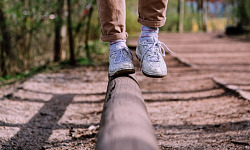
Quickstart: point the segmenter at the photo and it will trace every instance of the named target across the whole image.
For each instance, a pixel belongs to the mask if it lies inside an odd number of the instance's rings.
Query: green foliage
[[[140,27],[142,26],[138,23],[137,18],[138,18],[137,7],[137,1],[131,0],[127,0],[126,3],[126,32],[128,32],[129,36],[138,36],[140,32]]]
[[[0,86],[3,85],[17,81],[28,78],[32,77],[32,76],[41,72],[52,70],[54,70],[54,67],[51,65],[47,65],[48,64],[38,67],[31,68],[29,71],[25,72],[18,73],[14,75],[11,75],[9,74],[2,77],[0,77]]]
[[[90,40],[99,40],[101,35],[101,28],[98,16],[97,7],[95,4],[94,9],[91,21],[90,32]]]
[[[176,32],[178,31],[178,8],[177,10],[178,6],[178,0],[173,1],[169,0],[168,3],[166,15],[166,22],[164,26],[160,28],[161,31]]]
[[[96,41],[90,41],[89,44],[90,52],[95,54],[98,55],[102,55],[108,52],[109,51],[109,47],[108,43],[105,43],[98,40],[94,40]]]
[[[77,62],[78,62],[79,65],[99,65],[108,63],[109,46],[109,44],[107,43],[105,43],[99,40],[94,40],[89,42],[88,41],[90,53],[92,54],[91,56],[91,60],[89,60],[87,59],[85,51],[81,51],[83,52],[78,56],[80,56]],[[85,47],[85,45],[82,46]],[[87,62],[88,61],[90,62]]]
[[[1,0],[0,3],[4,13],[8,30],[11,36],[11,48],[9,51],[14,53],[16,59],[10,58],[7,54],[5,57],[5,68],[8,74],[15,76],[33,68],[41,66],[46,62],[51,62],[53,57],[55,28],[55,23],[59,20],[56,14],[59,6],[59,0],[38,0],[34,1],[24,0],[20,1],[16,0]],[[75,39],[75,47],[77,48],[82,46],[86,37],[86,23],[87,19],[85,11],[87,6],[93,2],[93,0],[71,0],[72,6],[72,15],[73,35]],[[68,45],[68,41],[66,28],[67,14],[67,7],[65,2],[63,9],[63,20],[64,28],[62,32],[62,41],[61,48],[64,55],[67,55],[62,59],[64,60],[69,58]],[[100,26],[97,12],[97,8],[95,5],[93,15],[91,22],[90,35],[90,40],[99,40],[100,36]],[[83,53],[87,50],[81,48],[79,52],[75,52],[78,54]],[[0,44],[2,40],[2,35],[0,33]],[[2,71],[0,68],[0,72]]]
[[[77,60],[77,64],[81,65],[88,66],[93,64],[93,61],[89,60],[88,59],[86,55],[85,57],[79,58]]]
[[[250,1],[248,0],[240,0],[239,3],[239,14],[240,20],[243,25],[250,25]]]

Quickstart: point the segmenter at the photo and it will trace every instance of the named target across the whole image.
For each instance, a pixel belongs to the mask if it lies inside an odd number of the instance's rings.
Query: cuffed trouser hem
[[[101,36],[101,40],[104,42],[109,42],[122,39],[126,39],[128,36],[127,32],[123,32],[125,33],[117,33],[113,35],[103,35]]]
[[[166,21],[166,19],[159,21],[145,20],[141,18],[138,18],[138,22],[145,26],[150,27],[157,28],[155,27],[160,27],[164,26],[164,25]]]

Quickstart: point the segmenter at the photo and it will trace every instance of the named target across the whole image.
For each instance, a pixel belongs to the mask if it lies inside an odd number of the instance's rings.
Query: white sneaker
[[[142,71],[145,76],[159,78],[163,77],[167,75],[167,67],[165,62],[163,58],[164,55],[165,57],[165,51],[164,47],[170,52],[172,51],[163,43],[159,41],[157,37],[147,37],[142,38],[140,37],[138,41],[138,44],[136,50],[136,55],[139,60],[140,60],[141,66]]]
[[[115,76],[120,75],[136,73],[135,72],[134,66],[132,62],[133,58],[133,56],[129,49],[127,47],[119,48],[119,46],[117,46],[117,49],[113,50],[110,51],[109,60],[109,76]]]

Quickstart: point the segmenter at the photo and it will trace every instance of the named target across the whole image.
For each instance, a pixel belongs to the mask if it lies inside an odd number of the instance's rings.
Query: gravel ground
[[[153,125],[158,142],[159,148],[163,149],[250,149],[250,103],[249,99],[250,87],[250,50],[249,52],[250,42],[246,40],[239,41],[238,38],[230,38],[213,34],[187,34],[161,34],[160,38],[176,53],[166,56],[166,61],[168,65],[168,76],[162,79],[153,79],[145,77],[139,70],[139,62],[135,59],[136,69],[136,76],[142,91],[143,96],[145,100],[149,115]],[[28,149],[32,150],[37,149],[59,150],[63,149],[83,149],[90,150],[94,149],[96,142],[96,135],[98,131],[106,89],[108,81],[107,72],[107,66],[99,67],[81,67],[66,69],[52,73],[43,73],[35,76],[22,83],[11,86],[5,86],[0,88],[0,149]],[[132,47],[135,42],[132,38],[129,42]]]

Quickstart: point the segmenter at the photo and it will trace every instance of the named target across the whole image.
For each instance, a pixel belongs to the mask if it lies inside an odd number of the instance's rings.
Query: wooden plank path
[[[171,38],[166,41],[173,47],[178,55],[177,57],[183,60],[195,68],[205,73],[209,74],[213,78],[215,82],[221,85],[230,90],[234,91],[244,98],[250,100],[250,74],[249,76],[250,68],[250,37],[248,36],[245,37],[231,38],[216,34],[209,34],[209,37],[205,34],[198,34],[198,36],[194,34],[183,34],[181,39],[177,41],[178,35],[170,34]],[[161,35],[162,39],[166,39],[166,35]]]
[[[249,43],[230,39],[224,37],[220,38],[213,34],[160,34],[161,41],[167,44],[169,48],[176,52],[176,55],[167,55],[166,59],[168,66],[168,77],[161,79],[153,79],[145,77],[139,70],[139,62],[135,60],[136,68],[136,78],[140,87],[150,120],[153,126],[159,149],[250,149],[250,104],[247,95],[250,86],[249,79],[250,75],[248,54],[250,56]],[[90,150],[95,149],[96,145],[97,133],[102,130],[100,127],[100,123],[102,111],[109,79],[107,77],[107,66],[93,68],[87,67],[64,69],[59,72],[38,74],[17,87],[8,95],[8,88],[0,88],[0,149],[47,149],[51,150],[64,149],[83,149]],[[137,133],[133,138],[141,137],[146,134]],[[142,125],[150,128],[149,120],[145,119],[147,123]],[[138,86],[133,80],[129,80],[134,87]],[[146,114],[142,112],[142,116],[147,119]],[[151,145],[150,142],[154,143],[153,139],[146,145]],[[149,137],[143,137],[145,142]],[[151,138],[152,133],[149,129],[149,133]]]

